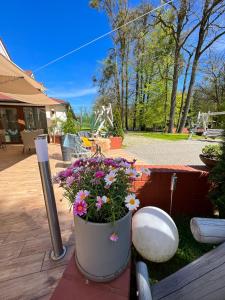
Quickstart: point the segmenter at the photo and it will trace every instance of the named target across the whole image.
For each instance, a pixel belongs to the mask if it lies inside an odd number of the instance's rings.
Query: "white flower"
[[[129,194],[129,195],[125,197],[125,204],[126,202],[125,206],[130,210],[135,210],[139,207],[140,203],[141,202],[137,199],[136,198],[135,194]]]
[[[106,183],[106,184],[110,186],[112,183],[116,181],[116,173],[112,171],[110,173],[106,175],[104,179]]]
[[[151,172],[149,168],[141,168],[142,175],[143,174],[144,174],[148,176],[150,176]]]
[[[110,201],[110,199],[106,196],[102,196],[102,198],[101,198],[104,204],[105,203],[109,203]]]
[[[125,172],[126,174],[130,176],[130,178],[135,179],[138,175],[138,174],[135,168],[127,168]]]

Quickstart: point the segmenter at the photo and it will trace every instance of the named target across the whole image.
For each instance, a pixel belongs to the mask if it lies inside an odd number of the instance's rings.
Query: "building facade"
[[[52,124],[55,119],[66,121],[66,115],[69,105],[68,103],[62,100],[48,97],[43,93],[40,94],[41,98],[48,99],[46,100],[39,101],[38,95],[33,94],[29,97],[28,93],[22,90],[24,82],[21,83],[20,91],[21,95],[10,93],[10,86],[7,90],[7,84],[11,83],[12,91],[13,89],[13,83],[18,77],[19,81],[23,76],[35,83],[40,84],[35,81],[32,71],[24,71],[13,63],[2,41],[0,40],[0,117],[0,132],[4,137],[6,143],[22,143],[21,138],[20,131],[27,130],[44,129],[44,133],[49,133]],[[21,76],[15,77],[6,76],[4,72],[6,69],[11,75],[11,69],[19,72]],[[1,67],[1,63],[5,64]]]

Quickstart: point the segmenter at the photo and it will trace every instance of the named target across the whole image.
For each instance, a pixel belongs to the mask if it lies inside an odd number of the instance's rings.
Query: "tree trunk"
[[[186,100],[183,113],[181,120],[179,130],[178,128],[178,132],[182,132],[187,120],[188,113],[190,108],[191,101],[193,90],[194,85],[195,81],[197,68],[199,59],[199,57],[195,57],[192,68],[191,78],[190,81],[188,91]]]
[[[124,54],[122,54],[121,57],[121,112],[122,126],[124,129]]]
[[[128,66],[129,52],[129,45],[127,44],[126,54],[125,71],[125,127],[127,131],[129,129],[128,120],[128,108],[129,86]]]
[[[168,62],[166,66],[166,71],[165,86],[165,95],[164,110],[164,132],[166,132],[167,124],[167,114],[168,98],[168,81],[169,73],[169,69]]]
[[[184,95],[186,91],[186,86],[188,73],[190,66],[190,64],[193,53],[190,53],[189,56],[185,72],[184,82],[183,85],[182,94],[181,105],[179,113],[178,121],[177,125],[177,129],[178,133],[183,133],[182,132],[182,131],[180,132],[180,125],[182,112],[184,104]]]
[[[142,100],[140,101],[141,105],[139,115],[139,128],[142,132],[144,129],[144,119],[143,117],[144,111],[143,94],[143,65],[141,62],[141,68],[142,72],[141,70],[140,81],[139,88],[141,92],[140,94],[139,92],[139,98]]]
[[[117,99],[117,103],[116,104],[120,106],[121,101],[120,96],[120,88],[119,77],[117,58],[117,52],[115,48],[115,74],[114,72],[115,87],[116,91],[115,91]]]
[[[207,25],[206,25],[210,16],[208,13],[208,9],[210,2],[209,0],[206,0],[204,6],[202,19],[199,31],[198,38],[197,46],[195,51],[195,55],[192,67],[191,76],[186,100],[183,113],[182,116],[179,129],[179,132],[182,132],[187,120],[188,113],[190,108],[191,101],[196,75],[199,59],[202,53],[201,50],[202,46],[204,42],[204,38],[207,30]]]
[[[176,47],[174,57],[174,61],[173,78],[173,82],[171,96],[171,102],[170,111],[168,132],[171,133],[173,132],[174,124],[175,113],[176,107],[176,98],[178,83],[179,63],[179,59],[180,49],[179,45],[176,45]]]
[[[139,85],[139,64],[137,61],[136,73],[136,77],[135,92],[134,110],[133,125],[133,130],[135,130],[137,126],[137,107],[138,101]]]

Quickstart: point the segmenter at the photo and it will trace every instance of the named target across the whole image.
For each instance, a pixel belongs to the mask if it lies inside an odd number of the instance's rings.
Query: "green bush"
[[[220,218],[225,218],[225,129],[224,131],[224,138],[221,149],[221,153],[220,158],[218,162],[214,168],[212,170],[210,174],[210,180],[212,184],[212,187],[209,195],[210,199],[212,202],[216,207],[218,209]]]
[[[70,108],[67,113],[67,117],[66,121],[63,121],[61,125],[63,133],[65,134],[69,133],[71,134],[75,134],[79,131],[80,127],[79,123],[75,120],[72,112]]]
[[[202,150],[202,154],[203,154],[207,157],[212,159],[216,159],[216,160],[220,159],[220,158],[222,154],[222,147],[219,145],[209,145],[205,146]]]
[[[120,111],[118,108],[115,108],[113,114],[113,127],[109,132],[111,136],[119,136],[123,138],[124,138],[124,133],[122,125],[122,121]]]

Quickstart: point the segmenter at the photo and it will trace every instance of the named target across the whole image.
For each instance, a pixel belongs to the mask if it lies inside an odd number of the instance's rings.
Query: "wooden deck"
[[[74,241],[72,231],[73,226],[71,214],[69,213],[66,201],[59,201],[62,197],[61,190],[55,186],[55,191],[59,217],[63,240],[68,247],[68,252],[65,258],[59,262],[52,262],[49,258],[49,253],[51,246],[42,190],[36,157],[36,155],[26,155],[22,154],[22,145],[9,145],[6,151],[0,149],[0,191],[1,191],[0,204],[0,299],[48,299],[55,287],[62,274],[66,265],[72,254]],[[50,145],[49,150],[50,152],[52,175],[63,166],[59,154],[59,146],[55,145]]]
[[[36,155],[23,155],[21,145],[8,145],[6,151],[0,148],[0,247],[0,299],[8,300],[13,299],[31,300],[32,299],[49,299],[51,294],[56,286],[74,250],[73,225],[73,220],[66,201],[62,199],[62,190],[55,185],[55,192],[59,218],[63,241],[68,247],[68,251],[66,256],[61,262],[52,262],[49,258],[49,253],[51,249],[51,245],[41,184]],[[61,158],[59,145],[49,145],[50,160],[52,175],[64,167]],[[126,156],[123,150],[115,151],[106,154],[113,156]]]
[[[212,250],[186,266],[161,281],[152,286],[152,296],[153,300],[198,300],[202,299],[207,300],[225,300],[225,285],[224,281],[225,277],[225,243],[224,243]]]

